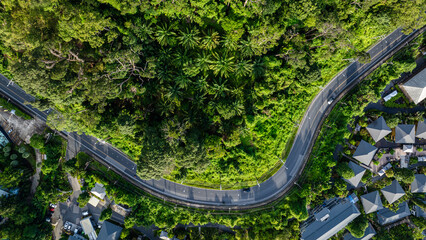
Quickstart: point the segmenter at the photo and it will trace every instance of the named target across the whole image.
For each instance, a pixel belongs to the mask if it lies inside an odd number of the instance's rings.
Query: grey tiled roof
[[[114,224],[107,221],[104,221],[104,222],[100,231],[97,240],[118,240],[121,234],[122,228]]]
[[[395,129],[395,142],[397,143],[408,144],[415,143],[415,125],[399,124]]]
[[[347,201],[347,202],[337,204],[330,209],[329,216],[328,220],[322,221],[314,221],[308,225],[302,233],[301,240],[324,240],[330,238],[342,229],[354,219],[361,214],[358,209],[352,202]]]
[[[397,180],[393,180],[391,184],[388,186],[384,187],[381,191],[384,196],[388,202],[392,204],[392,203],[396,201],[400,198],[406,194],[400,185]]]
[[[417,126],[416,135],[417,138],[421,138],[426,139],[426,121],[422,122],[418,122]]]
[[[399,209],[395,212],[392,211],[386,208],[382,209],[377,212],[377,216],[379,224],[384,225],[392,223],[397,221],[407,216],[411,215],[411,213],[408,205],[407,202],[404,202],[399,205]]]
[[[344,236],[344,240],[368,240],[372,238],[376,233],[376,232],[373,227],[372,227],[370,223],[369,225],[365,231],[363,236],[360,238],[356,238],[354,237],[349,233]]]
[[[377,148],[367,142],[363,140],[362,139],[356,150],[353,156],[356,159],[364,164],[368,166],[373,158],[377,150]]]
[[[383,138],[390,133],[391,133],[391,130],[387,125],[384,118],[383,117],[379,117],[379,118],[369,125],[366,128],[369,133],[374,140],[376,142],[380,141]]]
[[[426,98],[426,69],[425,69],[420,72],[420,73],[416,74],[413,78],[408,81],[402,86],[406,92],[413,101],[416,105],[417,104]]]
[[[411,192],[414,193],[425,193],[426,191],[426,178],[425,174],[415,174],[415,179],[411,184]]]
[[[380,195],[378,191],[374,191],[361,196],[361,201],[363,205],[364,209],[364,210],[366,214],[374,212],[383,208],[382,202],[380,198]]]
[[[353,171],[355,176],[349,179],[343,179],[347,182],[353,186],[356,187],[358,186],[366,170],[366,169],[351,161],[350,161],[348,165],[352,170]]]

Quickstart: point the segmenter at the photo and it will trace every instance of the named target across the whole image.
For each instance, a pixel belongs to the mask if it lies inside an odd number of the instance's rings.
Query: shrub
[[[38,134],[35,134],[31,137],[30,142],[30,146],[32,146],[34,148],[38,149],[42,149],[44,147],[45,141],[44,137],[43,136]]]
[[[86,191],[82,193],[79,196],[77,201],[79,202],[79,206],[82,207],[86,205],[89,201],[91,197],[89,193]]]
[[[11,160],[13,160],[17,159],[18,156],[16,154],[12,154],[10,157]]]
[[[357,238],[361,238],[364,234],[365,230],[368,226],[368,222],[367,218],[363,215],[361,215],[359,216],[346,226],[346,228],[352,235],[353,236]]]
[[[373,164],[377,166],[378,165],[381,163],[377,160],[373,160]]]
[[[414,173],[412,170],[404,168],[396,168],[394,171],[394,176],[396,180],[403,182],[407,184],[411,184],[414,180]]]
[[[396,150],[392,149],[388,152],[393,155],[395,152],[395,151]]]
[[[423,148],[419,147],[416,149],[418,152],[422,152],[423,150]]]
[[[390,178],[394,177],[394,173],[393,169],[388,169],[385,173],[388,178]]]
[[[364,183],[367,183],[371,180],[372,176],[372,172],[368,170],[367,169],[364,174],[361,181]]]
[[[336,172],[341,176],[346,179],[348,179],[354,177],[355,175],[351,168],[350,168],[346,162],[340,162],[336,168]]]
[[[22,157],[26,159],[27,158],[31,155],[27,152],[24,152],[22,155]]]
[[[111,218],[112,214],[112,209],[110,208],[106,208],[108,209],[103,210],[99,218],[100,221],[104,221]]]

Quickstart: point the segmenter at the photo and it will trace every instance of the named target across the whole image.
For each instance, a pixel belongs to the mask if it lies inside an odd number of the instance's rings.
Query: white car
[[[332,97],[328,100],[327,104],[328,103],[329,106],[335,99],[336,98]]]

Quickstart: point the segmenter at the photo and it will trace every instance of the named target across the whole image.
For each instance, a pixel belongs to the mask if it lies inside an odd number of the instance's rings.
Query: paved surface
[[[32,183],[30,192],[32,196],[33,195],[34,195],[36,191],[37,187],[39,184],[40,174],[41,170],[42,156],[39,150],[37,149],[35,149],[36,164],[36,168],[35,173],[32,177]]]
[[[371,56],[371,63],[364,64],[353,62],[325,86],[312,102],[301,122],[291,150],[285,163],[276,174],[258,186],[252,187],[250,192],[245,192],[241,190],[217,190],[205,189],[187,186],[165,180],[141,180],[136,175],[136,165],[121,152],[107,144],[100,143],[97,139],[89,136],[63,132],[69,139],[80,145],[82,150],[96,156],[98,160],[109,166],[126,179],[144,190],[161,198],[196,207],[212,207],[218,209],[237,209],[262,203],[270,200],[289,189],[301,172],[320,125],[327,112],[337,100],[332,105],[328,105],[328,100],[333,97],[338,97],[345,90],[353,85],[367,72],[372,69],[384,58],[388,56],[398,47],[406,43],[409,36],[406,36],[398,29],[374,46],[368,52]],[[34,97],[27,94],[15,84],[11,84],[4,76],[0,75],[0,92],[24,108],[30,113],[46,121],[48,112],[42,112],[23,103],[33,101]]]

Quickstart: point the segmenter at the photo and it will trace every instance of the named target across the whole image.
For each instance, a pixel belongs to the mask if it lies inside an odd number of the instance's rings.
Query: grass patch
[[[15,115],[27,120],[33,119],[32,118],[32,117],[24,112],[18,107],[10,102],[9,102],[5,99],[0,97],[0,106],[4,109],[8,110],[9,111],[15,110]]]

